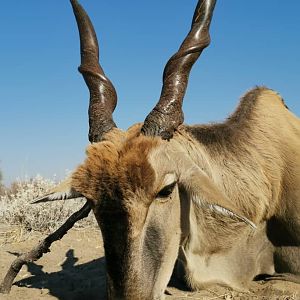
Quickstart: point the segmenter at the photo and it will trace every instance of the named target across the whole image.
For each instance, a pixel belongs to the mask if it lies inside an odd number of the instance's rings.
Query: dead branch
[[[0,293],[8,294],[10,291],[14,280],[17,275],[24,264],[35,261],[42,257],[44,253],[50,252],[50,247],[52,243],[56,241],[61,239],[68,231],[68,230],[72,228],[76,222],[84,218],[86,218],[91,210],[91,207],[87,201],[84,206],[79,210],[71,215],[63,225],[54,232],[52,233],[43,240],[39,242],[37,246],[30,251],[21,255],[13,261],[0,286]]]

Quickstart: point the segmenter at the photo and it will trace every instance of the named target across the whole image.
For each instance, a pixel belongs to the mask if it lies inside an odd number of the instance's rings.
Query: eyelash
[[[156,197],[159,198],[165,198],[169,197],[172,193],[175,187],[176,183],[177,182],[175,182],[171,184],[167,186],[166,186],[158,192]]]

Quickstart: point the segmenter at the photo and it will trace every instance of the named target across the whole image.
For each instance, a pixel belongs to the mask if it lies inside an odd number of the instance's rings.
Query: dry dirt
[[[0,294],[0,300],[35,300],[42,299],[79,300],[84,299],[93,300],[105,299],[105,265],[103,245],[101,240],[99,231],[95,229],[72,229],[62,240],[54,243],[51,248],[51,252],[45,255],[40,260],[23,267],[16,279],[9,295]],[[215,286],[206,291],[192,292],[185,291],[177,285],[177,288],[173,287],[168,287],[166,294],[166,299],[195,299],[212,300],[222,299],[229,300],[256,299],[258,300],[267,299],[293,300],[300,299],[300,285],[282,281],[264,282],[254,282],[249,293],[238,293],[219,286]],[[10,264],[14,259],[18,253],[25,252],[31,249],[43,236],[34,235],[25,241],[16,241],[21,234],[16,230],[9,227],[0,226],[0,279],[2,279]],[[16,231],[13,240],[8,241],[12,235],[12,231]]]

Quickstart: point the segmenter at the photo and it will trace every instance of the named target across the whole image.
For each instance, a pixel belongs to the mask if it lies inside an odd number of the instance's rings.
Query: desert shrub
[[[6,189],[2,181],[3,181],[3,177],[1,169],[0,172],[0,196],[1,196],[5,195]]]
[[[6,189],[4,185],[3,184],[2,185],[0,181],[0,196],[4,196],[6,193]]]
[[[0,223],[4,223],[14,225],[20,225],[27,231],[34,231],[47,232],[52,231],[57,228],[73,213],[82,207],[85,200],[75,200],[57,201],[38,204],[31,204],[32,200],[44,194],[51,189],[55,185],[54,181],[42,178],[40,175],[35,178],[24,182],[20,181],[13,184],[13,188],[7,190],[3,196],[0,196]],[[78,227],[89,226],[93,226],[96,224],[92,212],[88,217],[74,225]]]

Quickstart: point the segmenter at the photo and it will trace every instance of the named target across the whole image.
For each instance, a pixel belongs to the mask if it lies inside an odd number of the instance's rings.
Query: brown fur
[[[96,203],[101,200],[104,205],[106,200],[111,199],[118,201],[122,199],[127,192],[135,193],[137,189],[141,189],[150,195],[152,191],[152,185],[154,181],[154,171],[146,159],[151,149],[156,146],[158,142],[158,138],[145,137],[139,134],[140,126],[136,126],[125,133],[117,129],[115,129],[106,136],[105,141],[98,143],[94,143],[87,148],[87,157],[84,163],[78,167],[76,171],[72,176],[72,185],[75,190],[83,194],[87,198]],[[107,203],[108,208],[111,203]]]
[[[106,252],[108,283],[114,287],[109,290],[116,291],[129,299],[135,299],[134,296],[137,292],[137,288],[133,288],[127,285],[129,273],[131,281],[138,282],[139,278],[132,263],[132,253],[135,246],[135,238],[140,235],[146,216],[147,210],[154,197],[153,186],[155,179],[155,173],[147,158],[150,151],[158,144],[159,139],[140,135],[140,125],[136,125],[126,132],[115,129],[108,133],[103,142],[93,144],[88,147],[86,161],[72,174],[72,187],[81,193],[93,203],[93,209],[103,235]],[[113,294],[112,298],[119,298],[118,294]]]

